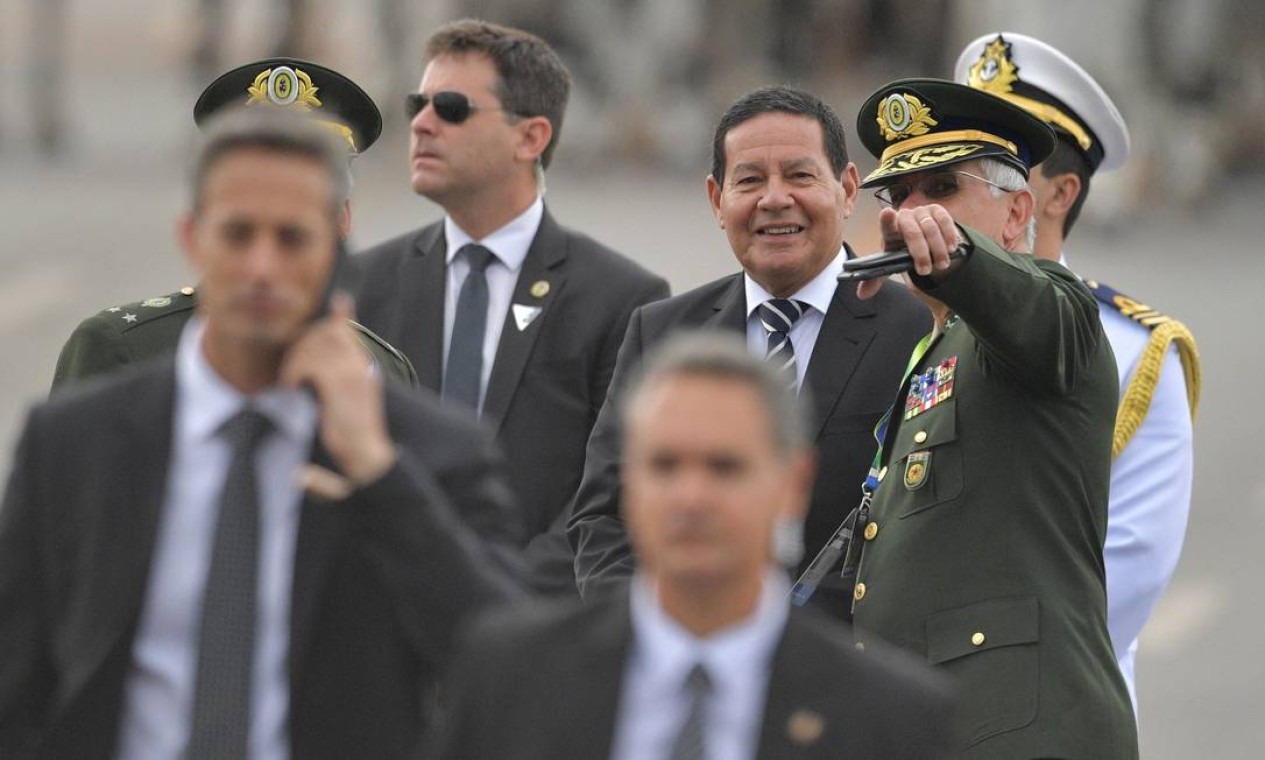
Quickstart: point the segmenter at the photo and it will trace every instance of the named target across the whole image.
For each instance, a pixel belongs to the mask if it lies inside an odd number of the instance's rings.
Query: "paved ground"
[[[1261,254],[1265,176],[1227,178],[1202,209],[1157,208],[1143,217],[1116,220],[1110,229],[1081,230],[1072,257],[1078,268],[1186,321],[1200,340],[1204,371],[1203,407],[1197,428],[1195,499],[1183,563],[1145,635],[1138,670],[1144,757],[1161,760],[1258,758],[1265,739],[1265,664],[1258,647],[1265,611],[1261,583],[1265,576],[1265,472],[1254,436],[1262,423],[1250,379],[1265,377],[1265,360],[1250,310],[1265,279],[1265,258]],[[184,198],[183,168],[193,94],[172,69],[172,50],[141,34],[135,47],[118,48],[140,11],[78,29],[72,96],[77,120],[72,153],[51,166],[30,157],[16,87],[14,47],[0,47],[0,282],[0,352],[5,358],[0,394],[0,449],[8,452],[26,405],[44,395],[59,345],[80,318],[112,304],[167,293],[190,280],[173,243],[172,221]],[[702,194],[703,161],[665,174],[631,168],[568,170],[564,151],[547,199],[556,215],[667,274],[678,291],[734,268]],[[402,129],[391,126],[382,145],[360,162],[356,194],[356,240],[367,245],[437,216],[434,208],[406,192]],[[4,22],[22,16],[12,3],[0,5],[0,44],[15,42],[16,32]],[[873,227],[862,217],[854,221],[854,242],[873,240]]]

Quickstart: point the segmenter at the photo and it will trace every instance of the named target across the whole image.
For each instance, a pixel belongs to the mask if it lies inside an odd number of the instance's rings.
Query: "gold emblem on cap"
[[[825,728],[825,720],[822,715],[814,711],[806,709],[800,709],[792,713],[787,722],[787,735],[794,744],[805,746],[815,744],[823,736]]]
[[[999,34],[996,39],[987,45],[980,57],[970,68],[968,74],[968,82],[971,87],[999,95],[1011,92],[1013,83],[1018,80],[1018,69],[1011,59],[1011,44],[1005,41]]]
[[[262,71],[247,89],[249,95],[247,105],[266,101],[278,106],[296,108],[305,111],[323,106],[321,102],[316,96],[319,88],[314,85],[309,75],[301,69],[295,69],[285,66],[280,66]]]
[[[922,103],[918,97],[909,93],[892,93],[882,100],[878,109],[877,121],[887,142],[928,133],[932,127],[937,125],[938,121],[932,117],[930,108]]]
[[[550,292],[550,283],[545,280],[538,280],[532,284],[530,291],[531,295],[536,298],[542,298]]]

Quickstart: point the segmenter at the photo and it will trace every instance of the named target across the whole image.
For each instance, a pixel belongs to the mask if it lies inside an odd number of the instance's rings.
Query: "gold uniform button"
[[[971,638],[971,643],[975,646],[980,646],[984,644],[986,639],[985,635],[981,632],[975,632]]]
[[[866,646],[863,641],[857,641],[854,646],[857,651],[865,651]]]
[[[886,475],[888,470],[889,469],[885,466],[880,469],[877,477],[879,482],[882,482]]]
[[[868,541],[872,541],[877,536],[879,529],[876,522],[869,522],[864,529],[864,538]]]
[[[865,583],[857,583],[854,589],[854,600],[859,601],[865,597],[867,591]]]
[[[195,292],[194,288],[189,286],[181,287],[180,293],[185,296],[192,296]]]
[[[914,436],[914,442],[918,444],[922,444],[927,440],[928,436],[927,432],[919,430]]]

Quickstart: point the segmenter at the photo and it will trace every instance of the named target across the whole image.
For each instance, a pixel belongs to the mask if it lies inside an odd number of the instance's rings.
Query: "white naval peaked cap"
[[[1130,153],[1130,140],[1128,130],[1117,108],[1101,87],[1083,68],[1057,49],[1030,36],[1009,32],[985,34],[967,45],[958,58],[954,71],[955,80],[1005,99],[1043,119],[1079,147],[1089,163],[1091,171],[1108,171],[1122,166]]]

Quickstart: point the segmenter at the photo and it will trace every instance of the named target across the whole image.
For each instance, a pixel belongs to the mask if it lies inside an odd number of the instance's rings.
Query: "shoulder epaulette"
[[[1201,374],[1198,349],[1193,335],[1184,324],[1099,282],[1087,279],[1085,283],[1097,300],[1150,331],[1149,340],[1139,358],[1132,377],[1121,398],[1116,420],[1113,441],[1113,457],[1118,456],[1128,444],[1147,414],[1162,368],[1164,357],[1170,344],[1175,345],[1183,368],[1192,422],[1196,418],[1201,388]]]
[[[118,328],[120,332],[125,332],[138,326],[168,315],[183,312],[196,307],[195,288],[187,286],[178,291],[167,295],[104,309],[99,315],[107,319],[120,321]]]

